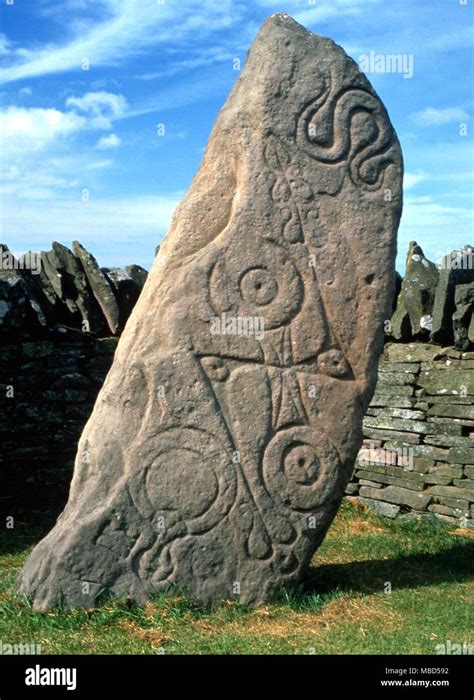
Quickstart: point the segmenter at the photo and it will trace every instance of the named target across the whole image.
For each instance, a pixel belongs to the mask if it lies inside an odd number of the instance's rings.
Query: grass
[[[141,608],[128,601],[117,601],[93,611],[82,610],[35,612],[12,592],[12,584],[33,544],[43,534],[49,523],[32,526],[18,523],[14,531],[0,531],[0,640],[4,643],[41,644],[43,654],[158,654],[405,654],[436,653],[436,643],[473,643],[474,613],[474,588],[472,580],[472,563],[474,559],[474,531],[449,528],[435,520],[407,521],[389,521],[345,501],[320,550],[316,553],[305,581],[297,589],[281,593],[272,604],[253,610],[228,601],[212,611],[200,608],[182,597],[168,598],[161,596]]]

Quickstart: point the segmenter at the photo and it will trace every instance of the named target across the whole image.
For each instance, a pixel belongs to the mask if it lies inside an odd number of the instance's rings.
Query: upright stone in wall
[[[73,241],[72,247],[74,255],[80,260],[92,292],[102,311],[112,334],[116,334],[119,328],[119,318],[120,312],[117,300],[112,287],[107,278],[99,266],[94,256],[88,251],[77,241]]]
[[[46,253],[43,259],[45,271],[53,288],[61,300],[65,303],[71,314],[75,315],[86,327],[89,332],[99,335],[107,333],[107,324],[98,303],[90,290],[85,272],[78,258],[65,246],[57,242],[53,242],[52,251]]]
[[[455,346],[463,350],[469,350],[474,343],[474,282],[458,285],[455,289],[455,311],[452,318],[454,335]]]
[[[41,301],[37,293],[37,289],[32,280],[19,265],[17,259],[5,244],[0,243],[0,333],[19,333],[23,327],[30,332],[37,331],[46,324],[46,319]]]
[[[435,342],[442,344],[449,345],[455,342],[457,346],[466,349],[465,337],[460,343],[460,336],[457,330],[457,325],[454,316],[456,312],[456,303],[455,299],[456,289],[459,285],[474,284],[474,253],[471,245],[462,249],[453,251],[443,258],[440,268],[438,285],[437,285],[433,307],[433,317],[431,339]]]
[[[414,241],[409,244],[406,262],[406,271],[398,298],[396,308],[391,320],[391,330],[390,335],[397,340],[408,340],[414,337],[428,337],[432,326],[432,317],[435,294],[439,279],[439,271],[435,264],[426,258],[421,247]]]
[[[115,361],[80,441],[69,502],[53,531],[34,549],[20,576],[20,588],[41,610],[57,604],[90,606],[103,591],[142,601],[172,585],[203,603],[232,598],[255,605],[267,601],[277,586],[299,580],[337,511],[361,443],[362,419],[373,391],[385,320],[389,317],[394,283],[395,238],[401,210],[402,159],[398,141],[383,105],[356,64],[332,40],[313,35],[284,14],[267,19],[250,51],[245,66],[215,124],[199,171],[178,210],[118,346]]]
[[[119,331],[123,330],[126,322],[134,307],[143,288],[148,274],[146,270],[138,265],[129,265],[122,269],[118,268],[103,268],[102,271],[108,281],[114,290],[119,306]]]

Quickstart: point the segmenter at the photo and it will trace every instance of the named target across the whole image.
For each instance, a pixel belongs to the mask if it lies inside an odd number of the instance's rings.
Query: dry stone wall
[[[462,527],[473,527],[474,521],[474,353],[419,342],[398,344],[392,343],[387,344],[380,362],[377,387],[364,420],[364,442],[357,459],[353,477],[347,488],[347,494],[388,517],[432,514],[440,519]]]
[[[9,516],[25,511],[61,511],[67,498],[78,441],[112,361],[119,335],[139,295],[147,275],[144,269],[135,265],[122,269],[100,268],[91,254],[76,241],[72,251],[56,242],[49,253],[29,253],[17,260],[5,245],[0,245],[0,509]]]
[[[0,362],[2,366],[0,420],[0,439],[2,447],[0,455],[0,505],[6,514],[23,510],[57,510],[61,508],[67,496],[78,439],[90,414],[98,392],[110,367],[117,342],[116,338],[97,338],[75,331],[65,329],[44,334],[43,338],[0,345]]]

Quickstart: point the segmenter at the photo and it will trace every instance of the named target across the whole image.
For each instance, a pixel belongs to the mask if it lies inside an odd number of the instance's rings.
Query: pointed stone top
[[[304,27],[288,14],[283,12],[281,13],[276,13],[268,17],[263,24],[258,34],[277,28],[280,29],[291,30],[302,35],[310,35],[313,33]]]

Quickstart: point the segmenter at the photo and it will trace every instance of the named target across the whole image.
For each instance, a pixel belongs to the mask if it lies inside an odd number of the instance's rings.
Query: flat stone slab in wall
[[[246,64],[216,122],[199,171],[178,210],[118,346],[115,360],[79,444],[69,502],[51,533],[33,550],[21,574],[20,588],[40,610],[57,604],[91,606],[104,591],[142,601],[172,586],[204,604],[232,597],[250,605],[266,602],[278,586],[299,580],[337,511],[360,447],[362,419],[373,391],[385,320],[389,317],[393,297],[395,240],[401,209],[402,160],[399,144],[385,109],[358,66],[330,39],[312,35],[286,15],[274,15],[265,23],[252,46]]]

